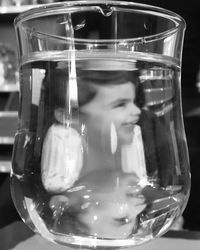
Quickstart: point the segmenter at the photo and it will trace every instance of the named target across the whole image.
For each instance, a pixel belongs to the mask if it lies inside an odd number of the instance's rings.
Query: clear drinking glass
[[[16,132],[12,159],[11,182],[12,196],[16,207],[23,220],[30,228],[50,241],[67,245],[94,248],[130,247],[141,244],[164,234],[182,213],[186,205],[190,189],[190,175],[188,154],[182,114],[181,93],[181,69],[182,51],[185,23],[183,19],[176,14],[161,8],[124,1],[93,0],[91,1],[71,1],[41,6],[23,13],[15,19],[15,27],[18,41],[20,84],[20,98],[18,128]]]

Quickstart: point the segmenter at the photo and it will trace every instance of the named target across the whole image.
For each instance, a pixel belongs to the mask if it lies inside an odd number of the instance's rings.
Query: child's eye
[[[123,225],[131,222],[131,220],[128,216],[124,216],[126,217],[116,218],[114,219],[116,223],[120,224],[118,225]]]
[[[117,103],[114,107],[115,108],[121,107],[125,107],[126,105],[126,103],[124,102],[119,102],[121,103]]]

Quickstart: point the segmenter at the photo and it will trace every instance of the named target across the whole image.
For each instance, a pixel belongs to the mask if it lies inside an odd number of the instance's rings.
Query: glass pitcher
[[[40,6],[23,13],[14,20],[18,44],[20,81],[20,98],[18,126],[15,137],[12,160],[11,181],[11,190],[14,203],[23,221],[34,231],[51,241],[69,246],[95,248],[129,247],[141,244],[164,234],[182,213],[187,203],[190,189],[190,174],[188,153],[183,121],[181,98],[181,67],[183,40],[186,25],[183,19],[175,13],[157,7],[135,3],[130,1],[90,0],[92,1],[70,1]]]

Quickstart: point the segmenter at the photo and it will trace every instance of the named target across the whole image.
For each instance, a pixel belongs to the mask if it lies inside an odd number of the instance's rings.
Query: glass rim
[[[147,13],[156,17],[162,17],[174,23],[174,27],[159,33],[147,36],[138,37],[134,38],[112,39],[91,39],[89,38],[85,39],[79,38],[74,38],[74,41],[80,42],[86,42],[95,43],[98,41],[99,44],[105,43],[127,42],[131,41],[140,42],[147,42],[167,36],[177,32],[177,31],[181,26],[183,30],[186,28],[186,23],[183,17],[176,13],[170,10],[153,5],[134,2],[135,1],[105,0],[78,0],[74,1],[70,0],[68,1],[51,3],[47,4],[36,5],[32,8],[21,13],[14,19],[14,27],[15,29],[23,23],[23,22],[39,18],[43,16],[52,16],[58,14],[62,14],[66,13],[66,8],[70,9],[75,8],[77,12],[77,7],[83,7],[87,8],[94,7],[95,4],[102,6],[106,6],[111,5],[111,6],[120,8],[131,7],[137,13]],[[60,38],[65,40],[64,36]]]

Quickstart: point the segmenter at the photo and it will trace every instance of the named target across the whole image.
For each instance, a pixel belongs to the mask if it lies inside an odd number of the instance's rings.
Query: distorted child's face
[[[90,194],[90,199],[81,205],[83,208],[82,213],[79,214],[78,219],[80,222],[88,228],[89,234],[94,236],[99,237],[114,239],[123,239],[127,238],[132,234],[136,233],[138,229],[138,215],[144,210],[146,206],[144,197],[141,193],[141,189],[136,187],[137,181],[134,175],[128,175],[125,177],[119,176],[118,177],[116,173],[110,177],[107,183],[102,181],[104,187],[97,191]],[[114,183],[114,179],[116,184],[111,187],[111,183]]]
[[[100,171],[95,171],[83,177],[77,184],[78,185],[76,189],[69,190],[65,195],[53,196],[50,202],[50,207],[55,209],[55,207],[60,207],[59,211],[62,211],[62,214],[55,226],[54,230],[63,232],[68,230],[70,226],[68,222],[65,218],[67,213],[73,212],[73,216],[71,218],[75,219],[74,225],[76,225],[76,230],[79,232],[100,238],[115,239],[125,239],[137,232],[139,225],[138,216],[146,207],[146,202],[145,198],[142,194],[142,188],[137,184],[139,179],[133,174],[124,174],[119,172],[98,170]]]
[[[112,123],[115,127],[119,143],[124,144],[131,143],[132,141],[133,129],[134,125],[139,119],[141,111],[134,102],[136,97],[135,88],[134,84],[130,82],[126,82],[126,83],[114,85],[103,85],[105,86],[94,85],[97,92],[96,96],[88,103],[81,107],[81,111],[86,117],[86,122],[90,132],[94,131],[93,132],[100,137],[107,136],[105,137],[109,138],[111,125]]]

